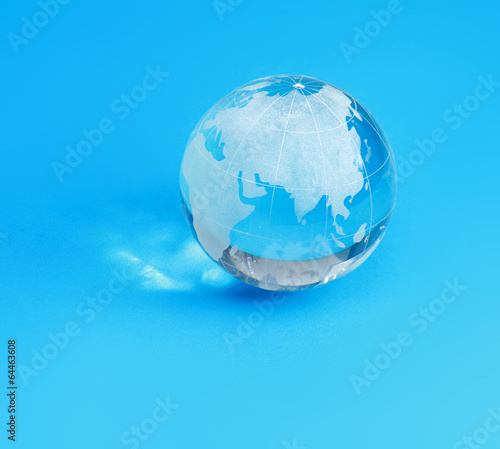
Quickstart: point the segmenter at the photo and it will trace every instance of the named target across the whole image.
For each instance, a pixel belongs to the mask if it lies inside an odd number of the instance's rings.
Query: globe
[[[198,242],[209,256],[233,276],[251,285],[268,290],[297,290],[323,285],[352,271],[368,258],[384,236],[396,200],[396,170],[391,147],[381,128],[366,108],[347,93],[330,84],[311,77],[280,75],[255,80],[231,92],[212,107],[196,126],[189,138],[183,158],[180,173],[181,198],[188,222]]]

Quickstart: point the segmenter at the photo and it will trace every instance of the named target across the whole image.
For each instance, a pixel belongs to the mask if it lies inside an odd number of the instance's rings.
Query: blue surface
[[[466,4],[402,1],[397,9],[392,2],[295,2],[244,1],[219,15],[210,1],[129,3],[115,6],[94,2],[68,2],[32,37],[12,46],[10,33],[21,34],[24,16],[31,20],[41,7],[35,0],[5,4],[0,18],[3,89],[0,242],[1,333],[5,365],[8,339],[17,338],[18,358],[17,446],[10,444],[3,429],[0,447],[72,449],[79,448],[321,448],[330,447],[404,449],[464,448],[465,436],[498,448],[500,436],[493,417],[500,406],[499,312],[497,275],[499,244],[493,225],[498,217],[498,135],[499,85],[477,90],[480,100],[473,100],[481,76],[500,81],[498,5],[492,1]],[[400,180],[396,210],[384,240],[367,262],[348,276],[321,289],[276,298],[227,278],[195,245],[179,209],[178,176],[182,153],[191,129],[211,105],[232,89],[256,78],[279,73],[306,74],[335,84],[359,99],[379,121],[395,150]],[[66,163],[67,146],[90,152],[57,178],[53,162]],[[148,93],[144,101],[127,105],[125,97],[157,66],[169,76],[145,79],[150,90],[134,89],[135,96]],[[370,12],[390,7],[393,11],[378,34]],[[82,144],[82,130],[104,129],[99,145]],[[391,365],[359,383],[368,362]],[[130,443],[132,426],[141,426],[152,433]],[[347,47],[368,24],[370,39],[356,38],[363,49]],[[398,339],[405,347],[388,346],[395,359],[380,356],[383,346]],[[262,316],[254,301],[279,301]],[[2,391],[1,422],[7,423],[7,399]],[[74,337],[57,336],[61,350],[51,344],[51,336],[66,331]],[[177,409],[167,405],[168,417],[158,404],[168,396]],[[469,109],[460,117],[452,109],[464,102]],[[54,357],[46,363],[33,359],[38,352]],[[425,142],[428,155],[416,144],[432,137],[436,143]],[[438,315],[420,316],[429,305]],[[135,278],[119,280],[114,270]],[[467,289],[448,288],[456,280]]]

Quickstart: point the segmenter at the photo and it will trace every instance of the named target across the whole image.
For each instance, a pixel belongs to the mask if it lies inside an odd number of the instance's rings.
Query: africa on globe
[[[188,221],[197,240],[208,255],[232,275],[254,286],[268,290],[297,290],[322,285],[349,273],[369,257],[384,236],[396,200],[396,169],[390,145],[381,128],[365,107],[347,93],[330,84],[308,76],[278,75],[253,81],[233,91],[214,105],[195,127],[187,143],[180,172],[181,197]]]

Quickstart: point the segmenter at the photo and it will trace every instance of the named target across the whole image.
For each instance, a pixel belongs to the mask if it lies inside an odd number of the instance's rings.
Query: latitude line
[[[197,151],[202,157],[205,160],[211,164],[219,170],[226,173],[226,171],[205,156],[198,146],[194,145]],[[317,190],[314,188],[305,188],[301,189],[295,188],[287,188],[279,186],[276,186],[276,188],[280,188],[291,192],[296,191],[310,191]],[[368,178],[371,177],[379,171],[384,167],[391,157],[388,156],[384,162],[377,170],[372,173],[367,177],[363,177],[363,181]],[[259,186],[265,186],[265,184],[256,182],[243,178],[241,178],[243,182],[254,183]],[[355,182],[344,184],[340,187],[343,187],[357,183]],[[237,178],[239,177],[231,173],[227,173],[228,175]],[[287,131],[288,135],[292,132]],[[329,189],[333,186],[328,186]]]
[[[226,229],[242,234],[252,237],[255,237],[260,239],[269,240],[276,241],[274,240],[285,241],[289,240],[283,239],[277,239],[261,236],[263,235],[256,235],[252,234],[242,231],[237,230],[228,226],[218,222],[209,216],[205,216],[204,219],[208,220],[217,225]],[[366,229],[372,230],[376,227],[391,215],[395,208],[394,206],[382,219],[378,221],[369,228]],[[357,233],[352,234],[344,235],[335,240],[341,240],[356,235]],[[186,202],[192,206],[189,200],[184,192],[180,189],[183,196]],[[302,243],[309,242],[315,242],[315,240],[307,240],[303,241],[301,240],[297,241]],[[325,241],[334,241],[333,237],[332,239],[328,239]]]
[[[233,102],[236,106],[234,107],[234,111],[223,119],[218,123],[213,126],[219,126],[224,120],[230,116],[235,112],[240,109],[236,104],[235,98],[237,93],[243,90],[244,91],[243,87],[238,88],[221,98],[222,99],[213,104],[211,108],[204,114],[200,120],[199,124],[197,126],[197,130],[195,135],[199,133],[202,125],[206,123],[206,120],[203,120],[204,117],[209,115],[209,113],[213,111],[216,106],[224,99],[228,97],[233,93]],[[278,91],[283,88],[281,86],[276,87],[276,88],[265,92],[269,93]],[[264,93],[262,92],[257,92],[255,95],[259,93]],[[248,89],[246,92],[250,92]],[[264,79],[266,78],[261,78]]]

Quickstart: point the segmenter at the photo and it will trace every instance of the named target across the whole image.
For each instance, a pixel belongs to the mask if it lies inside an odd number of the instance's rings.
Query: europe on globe
[[[381,128],[365,107],[347,93],[330,84],[308,76],[278,75],[253,81],[233,91],[214,105],[195,127],[187,143],[180,172],[181,197],[188,221],[197,240],[208,255],[232,275],[254,286],[269,290],[297,290],[322,285],[349,273],[369,257],[384,236],[396,200],[396,169],[390,145]]]

